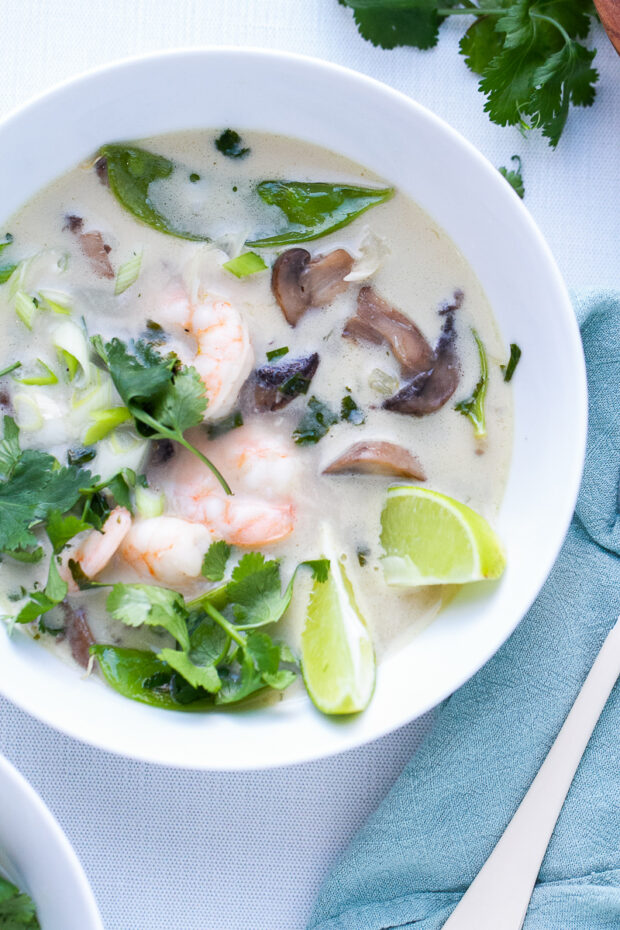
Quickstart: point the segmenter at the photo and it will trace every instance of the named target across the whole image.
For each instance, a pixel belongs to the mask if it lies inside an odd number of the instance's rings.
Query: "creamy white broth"
[[[193,131],[144,140],[138,144],[187,166],[187,172],[176,172],[173,183],[155,182],[149,192],[154,205],[184,229],[213,236],[209,244],[175,238],[141,224],[123,208],[100,181],[91,161],[80,165],[38,194],[5,225],[14,238],[11,255],[21,258],[41,254],[27,272],[33,286],[70,292],[76,318],[82,317],[90,335],[127,339],[143,335],[148,320],[158,321],[171,281],[182,281],[190,295],[197,285],[237,307],[249,329],[257,367],[266,364],[265,351],[288,345],[288,359],[318,351],[321,360],[308,393],[279,412],[246,417],[246,424],[257,424],[288,441],[313,394],[337,411],[347,391],[365,413],[364,425],[338,422],[316,446],[293,447],[300,471],[287,495],[296,509],[295,531],[286,540],[260,549],[281,561],[285,581],[299,562],[322,556],[321,527],[326,523],[343,556],[379,657],[430,623],[452,591],[438,587],[399,590],[385,585],[380,565],[380,517],[390,477],[320,474],[350,444],[364,438],[388,440],[406,447],[418,457],[428,477],[425,486],[458,498],[494,523],[507,477],[512,441],[511,386],[504,384],[499,364],[508,356],[480,283],[451,240],[417,205],[398,191],[389,202],[373,207],[347,227],[303,245],[315,256],[343,247],[355,257],[369,232],[388,246],[377,271],[367,281],[384,299],[414,320],[433,345],[443,323],[437,309],[459,289],[464,293],[463,306],[454,314],[462,378],[455,394],[438,412],[419,418],[379,409],[384,398],[369,385],[370,372],[378,368],[401,381],[397,363],[388,348],[342,338],[343,323],[354,314],[360,283],[354,283],[329,306],[308,311],[294,329],[286,321],[272,294],[269,271],[238,280],[220,264],[243,250],[244,239],[283,227],[281,211],[261,204],[252,189],[259,180],[280,178],[337,182],[383,187],[389,184],[347,159],[306,143],[260,133],[243,133],[251,155],[231,160],[215,151],[213,131]],[[40,358],[52,367],[57,361],[49,336],[61,317],[38,312],[32,334],[16,319],[2,288],[0,370],[18,358],[24,367]],[[64,464],[68,449],[82,444],[83,423],[65,412],[71,406],[72,385],[58,385],[38,391],[48,399],[48,418],[36,429],[20,431],[22,446],[49,450]],[[110,248],[109,259],[115,271],[135,253],[143,254],[139,280],[123,294],[114,296],[114,281],[97,277],[65,220],[67,214],[83,217],[85,230],[99,230]],[[160,646],[170,638],[151,629],[131,629],[107,617],[101,592],[80,592],[74,599],[86,606],[90,626],[97,641],[147,648]],[[470,421],[454,410],[454,403],[470,395],[479,377],[479,359],[471,328],[478,332],[488,352],[490,377],[486,402],[487,438],[476,442]],[[16,610],[6,596],[46,578],[46,560],[32,567],[5,559],[0,566],[0,599],[6,611]],[[310,582],[309,575],[298,578],[294,600],[277,633],[298,650]],[[165,487],[165,466],[149,466],[147,449],[136,441],[126,463],[144,472],[153,488]],[[144,581],[117,556],[101,575],[101,580]],[[191,353],[192,340],[172,331],[165,347]],[[10,397],[29,392],[6,376],[0,386]],[[103,476],[110,462],[101,453],[85,467]],[[208,455],[221,440],[206,444],[201,429],[194,437]],[[41,640],[67,656],[68,647],[44,635]],[[268,266],[282,249],[259,249]],[[279,498],[279,488],[264,486],[265,496]],[[206,586],[203,580],[182,590],[192,593]],[[364,549],[367,564],[359,565],[358,549]]]

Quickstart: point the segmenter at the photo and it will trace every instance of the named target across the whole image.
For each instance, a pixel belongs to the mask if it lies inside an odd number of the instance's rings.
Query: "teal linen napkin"
[[[530,611],[498,654],[471,680],[441,706],[432,734],[404,771],[391,792],[352,843],[321,889],[309,927],[313,930],[382,930],[413,926],[418,930],[439,930],[494,847],[524,795],[559,730],[610,627],[620,611],[620,517],[618,513],[618,485],[620,474],[620,294],[598,293],[575,299],[587,363],[589,392],[589,436],[584,476],[575,515],[564,545],[550,577]],[[573,783],[543,863],[525,923],[525,930],[618,930],[620,926],[620,687],[616,687],[596,728]]]

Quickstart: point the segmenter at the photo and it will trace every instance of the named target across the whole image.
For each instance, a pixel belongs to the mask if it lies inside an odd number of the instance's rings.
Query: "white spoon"
[[[490,856],[445,924],[443,930],[521,930],[538,873],[557,820],[584,751],[614,685],[620,674],[620,617],[602,645],[602,647],[555,741],[529,789]]]

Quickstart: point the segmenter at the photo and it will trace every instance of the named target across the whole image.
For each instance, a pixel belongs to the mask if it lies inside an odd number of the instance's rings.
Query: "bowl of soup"
[[[41,927],[45,930],[102,930],[102,923],[89,885],[78,859],[56,820],[33,789],[5,758],[0,757],[0,794],[2,798],[2,809],[0,813],[0,910],[6,926],[17,926],[34,929]]]
[[[430,709],[474,674],[508,637],[543,585],[564,537],[576,499],[585,448],[586,388],[580,338],[567,292],[545,242],[521,202],[495,169],[456,132],[415,102],[357,73],[302,57],[238,49],[207,49],[158,55],[120,63],[74,80],[20,109],[0,125],[0,173],[7,181],[0,230],[1,350],[0,563],[0,687],[6,696],[53,726],[103,748],[159,763],[200,768],[256,768],[311,759],[370,741]]]

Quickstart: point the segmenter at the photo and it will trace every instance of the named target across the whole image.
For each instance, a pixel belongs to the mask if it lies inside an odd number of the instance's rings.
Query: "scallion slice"
[[[123,423],[132,419],[130,412],[126,407],[120,406],[101,410],[92,411],[90,416],[94,423],[87,431],[83,439],[84,443],[88,445],[94,444],[104,438],[117,427]]]
[[[142,258],[142,252],[136,254],[126,262],[120,266],[117,273],[114,292],[116,296],[120,295],[130,287],[137,279],[140,273]]]
[[[266,270],[268,266],[260,256],[254,252],[250,251],[242,254],[224,263],[222,267],[230,272],[238,278],[242,278],[255,273]]]

